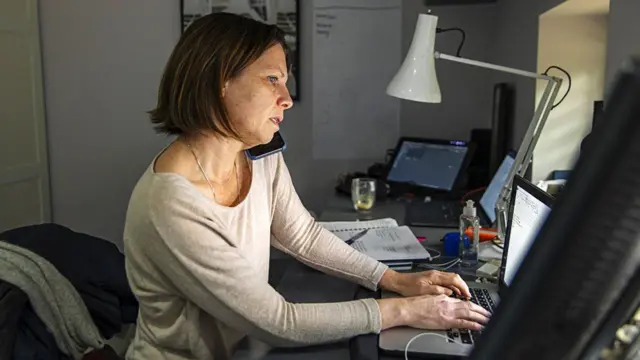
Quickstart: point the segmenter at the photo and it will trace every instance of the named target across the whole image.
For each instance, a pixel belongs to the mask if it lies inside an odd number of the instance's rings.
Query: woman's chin
[[[268,144],[273,138],[275,134],[275,132],[264,132],[259,134],[255,134],[255,136],[252,136],[250,140],[248,141],[244,141],[246,149],[251,148],[256,146]]]
[[[260,137],[260,144],[268,144],[274,137],[276,131],[264,132]]]

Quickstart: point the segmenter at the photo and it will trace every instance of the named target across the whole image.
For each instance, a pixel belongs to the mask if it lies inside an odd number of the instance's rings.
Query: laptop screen
[[[401,146],[396,156],[387,176],[388,181],[404,183],[410,183],[414,185],[444,190],[451,190],[454,186],[468,150],[467,143],[460,141],[452,141],[448,144],[431,143],[425,142],[404,141]]]
[[[501,191],[507,179],[509,173],[516,159],[512,155],[507,154],[491,181],[479,202],[490,223],[495,222],[496,218],[495,206]]]
[[[513,207],[512,218],[509,222],[510,223],[509,236],[507,243],[507,250],[506,263],[504,269],[504,283],[509,287],[522,261],[526,255],[536,236],[540,227],[550,212],[551,208],[540,199],[533,194],[527,191],[522,185],[515,184],[515,195]]]

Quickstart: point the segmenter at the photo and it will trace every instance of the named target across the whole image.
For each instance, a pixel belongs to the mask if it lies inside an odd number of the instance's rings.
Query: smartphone
[[[279,131],[274,134],[272,139],[269,143],[256,146],[246,150],[246,155],[252,160],[257,160],[284,150],[286,149],[286,143]]]

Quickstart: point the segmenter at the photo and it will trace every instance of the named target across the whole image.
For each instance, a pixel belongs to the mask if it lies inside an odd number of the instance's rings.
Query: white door
[[[0,0],[0,231],[19,226],[50,221],[50,197],[42,77],[37,0]]]

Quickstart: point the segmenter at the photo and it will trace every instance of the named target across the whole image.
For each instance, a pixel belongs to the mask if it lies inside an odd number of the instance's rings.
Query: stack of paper
[[[340,238],[346,241],[355,235],[367,231],[361,236],[351,245],[356,249],[382,262],[400,264],[404,264],[419,260],[426,260],[430,258],[430,254],[421,244],[410,229],[406,226],[399,226],[395,220],[391,219],[381,219],[370,221],[342,222],[321,222],[320,224]]]

